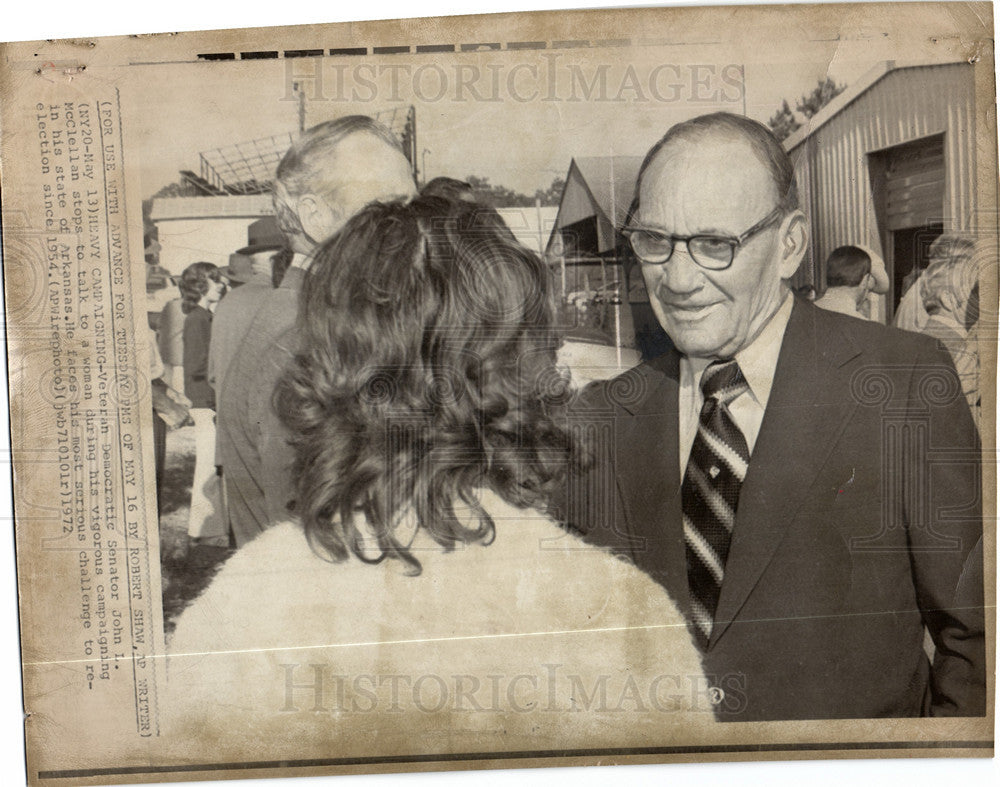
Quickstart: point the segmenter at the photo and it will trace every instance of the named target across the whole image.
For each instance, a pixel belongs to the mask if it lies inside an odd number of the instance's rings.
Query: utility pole
[[[295,92],[298,97],[298,127],[300,134],[305,131],[306,108],[305,99],[305,95],[300,86],[300,82],[293,82],[293,92]]]

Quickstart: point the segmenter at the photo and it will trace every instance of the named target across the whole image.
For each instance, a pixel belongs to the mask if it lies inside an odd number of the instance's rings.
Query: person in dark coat
[[[685,613],[702,651],[720,719],[730,721],[985,715],[986,702],[980,445],[954,364],[933,339],[829,312],[792,295],[787,286],[807,251],[807,223],[798,205],[792,162],[768,128],[744,117],[718,112],[678,124],[649,152],[638,177],[638,210],[624,230],[640,260],[655,314],[677,349],[585,392],[573,412],[578,428],[591,436],[592,468],[567,486],[562,518],[591,542],[618,550],[665,587]],[[925,634],[935,643],[932,657],[924,650]]]
[[[276,172],[274,202],[277,221],[294,255],[280,284],[260,307],[230,362],[219,398],[219,458],[226,476],[227,503],[236,546],[242,546],[277,521],[287,518],[293,487],[291,466],[294,455],[287,441],[287,433],[272,405],[272,394],[294,352],[299,293],[316,246],[335,234],[353,215],[370,202],[414,195],[416,190],[410,166],[392,132],[369,117],[349,116],[317,125],[303,133],[281,161]]]

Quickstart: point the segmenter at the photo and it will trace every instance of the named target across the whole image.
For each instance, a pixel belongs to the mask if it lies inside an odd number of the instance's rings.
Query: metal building
[[[811,224],[811,256],[797,275],[795,284],[812,283],[819,292],[825,288],[825,260],[831,251],[841,245],[864,245],[882,253],[892,286],[885,302],[886,318],[891,319],[907,274],[926,265],[928,245],[943,232],[977,232],[974,67],[966,62],[915,66],[891,61],[880,64],[837,97],[784,143],[795,163],[800,199]]]

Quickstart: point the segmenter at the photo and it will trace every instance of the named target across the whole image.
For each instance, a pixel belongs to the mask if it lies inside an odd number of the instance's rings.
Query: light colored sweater
[[[449,553],[419,532],[411,550],[423,566],[419,576],[406,576],[398,560],[370,566],[355,559],[334,565],[315,556],[298,526],[288,523],[273,527],[235,554],[201,597],[181,615],[170,645],[168,698],[163,705],[167,729],[220,760],[362,756],[661,745],[714,720],[699,657],[680,613],[661,587],[631,565],[568,534],[539,513],[513,508],[490,493],[482,501],[496,522],[496,540],[490,545],[467,545]]]

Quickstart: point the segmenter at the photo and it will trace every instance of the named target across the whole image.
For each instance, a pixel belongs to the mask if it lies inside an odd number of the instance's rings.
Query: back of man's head
[[[411,196],[415,191],[411,172],[397,138],[388,128],[367,116],[351,115],[322,123],[305,131],[286,153],[277,168],[274,195],[274,206],[279,225],[287,237],[293,240],[305,234],[299,200],[308,195],[321,199],[338,214],[330,226],[324,227],[323,237],[310,236],[309,240],[319,244],[358,210],[372,200]]]
[[[637,183],[636,197],[645,171],[663,149],[680,141],[697,142],[715,138],[726,141],[742,141],[749,147],[758,161],[766,168],[772,179],[779,203],[787,213],[798,208],[798,195],[792,161],[780,142],[766,126],[747,117],[725,112],[717,112],[696,117],[672,126],[666,133],[648,152],[640,168]]]
[[[971,239],[957,235],[949,234],[942,234],[930,246],[928,254],[931,264],[940,263],[949,263],[953,264],[967,257],[971,258],[973,253],[974,245]]]
[[[871,259],[868,253],[855,246],[847,245],[836,248],[829,256],[827,260],[826,283],[827,287],[855,287],[861,284],[865,278],[871,271]]]

